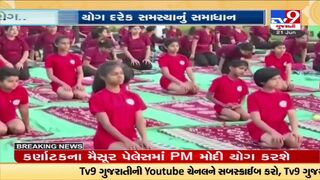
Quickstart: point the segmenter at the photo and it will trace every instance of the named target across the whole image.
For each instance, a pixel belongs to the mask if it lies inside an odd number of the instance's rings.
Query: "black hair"
[[[58,53],[58,48],[59,47],[55,46],[59,44],[61,40],[66,39],[70,40],[69,39],[67,36],[59,36],[57,37],[56,37],[53,43],[53,51],[54,53]]]
[[[236,46],[238,46],[240,50],[247,51],[253,51],[253,45],[252,44],[248,42],[243,42],[245,43],[241,43]]]
[[[100,48],[104,48],[109,49],[113,47],[113,42],[109,39],[104,39],[106,40],[99,41],[98,45]]]
[[[98,92],[106,87],[105,81],[100,77],[100,73],[101,69],[99,67],[94,77],[94,80],[92,86],[92,92],[94,93]]]
[[[256,85],[260,87],[264,87],[265,83],[266,83],[272,78],[278,75],[280,75],[280,73],[278,69],[274,68],[262,68],[258,70],[254,73],[254,74],[253,78],[255,83],[256,83]]]
[[[229,67],[231,67],[235,68],[243,66],[248,67],[249,65],[247,61],[242,60],[238,59],[235,59],[230,62],[229,63]]]
[[[293,34],[294,38],[300,38],[304,36],[305,34],[306,36],[306,32],[301,30],[299,31],[294,35]]]
[[[317,35],[317,36],[320,40],[320,31]]]
[[[7,31],[14,26],[4,26],[4,30]]]
[[[115,61],[108,61],[106,62],[100,66],[96,72],[92,86],[92,91],[95,93],[105,88],[106,87],[105,80],[104,82],[103,77],[107,77],[105,76],[111,72],[111,71],[117,67],[121,67],[121,64]]]
[[[130,26],[128,27],[129,31],[135,27],[140,27],[140,29],[144,29],[144,26],[139,26],[135,25],[137,26]]]
[[[179,40],[176,38],[169,38],[165,39],[163,44],[164,44],[165,47],[167,47],[171,44],[175,42],[178,42],[179,44]]]
[[[200,26],[203,28],[207,28],[209,26]]]
[[[271,43],[271,46],[273,49],[279,46],[281,46],[285,45],[284,42],[280,41],[275,41]]]
[[[197,27],[194,26],[190,27],[190,28],[188,32],[188,34],[189,36],[194,35],[195,31],[196,33],[196,28]]]
[[[107,30],[107,28],[103,26],[99,26],[95,28],[94,28],[91,33],[91,37],[94,39],[96,39],[100,37],[103,32],[103,31]]]
[[[125,64],[122,64],[122,66],[124,74],[124,82],[122,83],[126,84],[130,82],[134,77],[134,73],[133,69],[129,66]]]
[[[162,33],[165,34],[169,31],[168,28],[164,28],[163,30],[162,28]]]
[[[4,26],[4,30],[7,31],[8,31],[14,27],[17,27],[18,33],[20,33],[20,28],[19,30],[18,26]],[[19,36],[15,37],[19,39]]]
[[[3,67],[4,68],[0,68],[0,81],[3,81],[7,78],[11,76],[15,76],[17,77],[19,76],[19,72],[18,70],[13,68]]]
[[[156,28],[156,26],[149,26],[146,28],[146,32],[151,32],[155,30]]]

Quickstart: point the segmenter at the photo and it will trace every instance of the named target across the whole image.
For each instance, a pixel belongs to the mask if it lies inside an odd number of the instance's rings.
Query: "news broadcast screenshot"
[[[224,179],[267,180],[286,179],[293,180],[320,179],[320,1],[298,0],[261,1],[255,0],[240,1],[236,0],[112,0],[58,0],[0,0],[0,180],[132,180]]]

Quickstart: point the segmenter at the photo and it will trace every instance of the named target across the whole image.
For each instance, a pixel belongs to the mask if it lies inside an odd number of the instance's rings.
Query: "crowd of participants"
[[[146,109],[146,105],[138,95],[130,90],[130,81],[138,70],[142,73],[152,69],[159,68],[162,74],[158,84],[170,95],[194,95],[198,93],[199,87],[193,73],[193,66],[211,67],[221,75],[213,80],[206,96],[208,100],[215,104],[213,111],[218,114],[218,118],[224,121],[248,121],[248,131],[254,141],[265,147],[274,148],[281,148],[285,146],[298,149],[302,140],[298,130],[298,124],[291,98],[287,92],[295,89],[291,80],[292,68],[304,69],[309,61],[313,60],[312,69],[320,72],[320,41],[310,45],[308,28],[306,27],[294,35],[285,37],[280,40],[272,41],[269,26],[256,26],[248,27],[249,31],[240,26],[222,26],[212,27],[208,26],[192,27],[185,33],[176,26],[170,26],[162,30],[162,35],[156,35],[157,26],[123,26],[116,32],[112,32],[108,26],[82,26],[78,27],[66,26],[61,27],[53,26],[2,26],[0,32],[0,136],[8,134],[20,134],[33,131],[29,123],[28,92],[19,82],[30,79],[29,69],[43,62],[47,77],[51,80],[51,88],[62,100],[81,99],[89,99],[89,107],[92,114],[98,120],[98,125],[94,139],[94,148],[99,149],[151,149],[152,147],[148,141],[145,128],[145,123],[142,112]],[[269,52],[261,61],[265,65],[254,73],[251,71],[252,62],[256,60],[255,49],[263,49]],[[246,82],[240,78],[244,76],[251,77],[260,89],[250,94]],[[92,94],[87,94],[82,83],[85,76],[93,76]],[[247,110],[242,107],[244,99],[247,99]],[[289,125],[284,121],[287,115],[289,120]],[[16,110],[21,113],[17,116]]]

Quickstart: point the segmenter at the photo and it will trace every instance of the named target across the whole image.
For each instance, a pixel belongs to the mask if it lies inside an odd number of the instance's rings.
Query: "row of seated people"
[[[163,38],[159,38],[155,36],[155,26],[151,26],[144,28],[140,26],[133,26],[120,28],[117,39],[105,26],[95,27],[80,27],[78,35],[86,37],[81,46],[80,54],[84,65],[85,75],[93,75],[99,65],[106,60],[121,60],[135,69],[142,70],[147,70],[152,68],[151,59],[152,52],[157,44],[163,43]],[[236,56],[238,47],[247,42],[251,42],[255,48],[263,48],[257,41],[268,45],[264,47],[270,49],[272,44],[269,40],[270,36],[269,28],[265,26],[257,26],[251,27],[250,37],[241,27],[221,26],[213,28],[207,26],[199,27],[191,27],[188,34],[184,35],[177,27],[171,26],[166,33],[167,38],[179,38],[180,46],[179,52],[192,60],[196,66],[220,66],[220,70],[223,71],[223,59],[228,59],[228,56]],[[15,67],[21,70],[20,79],[28,79],[29,75],[27,63],[27,59],[37,59],[36,52],[41,49],[43,50],[43,59],[45,60],[47,56],[53,53],[54,47],[54,40],[60,36],[67,36],[70,40],[72,46],[74,46],[75,40],[75,34],[74,30],[71,26],[59,27],[54,26],[44,27],[40,26],[36,27],[23,27],[10,26],[0,28],[0,34],[2,34],[0,41],[0,57],[7,67]],[[307,54],[308,35],[307,31],[303,31],[292,37],[286,37],[284,41],[286,47],[286,51],[291,54],[295,63],[304,65],[310,58]],[[320,43],[318,42],[313,47],[315,54],[315,59],[313,65],[313,69],[320,70]],[[245,58],[250,59],[252,55],[251,48],[243,48]],[[161,49],[165,52],[165,47]]]
[[[242,106],[243,101],[249,93],[247,84],[240,77],[246,73],[249,67],[248,62],[240,59],[234,59],[228,63],[228,73],[213,80],[208,90],[206,97],[215,104],[214,109],[221,120],[228,121],[251,120],[248,124],[248,132],[254,141],[264,147],[273,148],[281,148],[285,146],[291,148],[298,148],[302,141],[298,131],[298,125],[291,99],[288,93],[281,92],[286,84],[287,72],[293,60],[290,54],[285,51],[285,45],[281,42],[276,42],[273,50],[266,58],[266,65],[270,68],[261,68],[253,76],[254,81],[261,89],[248,95],[248,109],[244,110]],[[109,61],[104,63],[97,69],[92,87],[93,91],[89,101],[89,107],[92,115],[96,117],[98,124],[94,138],[94,148],[101,149],[119,150],[124,149],[151,149],[145,130],[145,124],[142,113],[147,108],[142,99],[128,88],[129,83],[133,76],[133,72],[130,67],[118,61]],[[67,99],[77,98],[82,99],[86,97],[82,83],[83,75],[81,59],[70,51],[70,42],[69,38],[61,36],[55,40],[54,53],[46,57],[45,66],[53,90],[58,94],[60,98]],[[0,136],[9,132],[16,134],[32,131],[28,115],[28,95],[25,88],[18,85],[19,73],[16,69],[5,67],[0,69],[0,107],[9,107],[0,109]],[[185,56],[179,54],[179,42],[175,39],[167,39],[164,43],[167,52],[159,58],[158,63],[162,73],[159,84],[169,94],[198,94],[199,88],[193,74],[191,61]],[[16,107],[20,110],[22,121],[15,115]],[[286,125],[285,118],[288,114],[290,125]],[[136,128],[141,138],[137,138]],[[251,47],[249,43],[245,47]]]

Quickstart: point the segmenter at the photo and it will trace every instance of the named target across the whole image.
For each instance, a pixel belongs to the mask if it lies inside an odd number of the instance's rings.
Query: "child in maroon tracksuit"
[[[315,51],[316,58],[315,59],[313,62],[313,69],[320,72],[320,31],[317,36],[318,36],[319,40],[315,45],[314,47]]]

